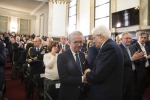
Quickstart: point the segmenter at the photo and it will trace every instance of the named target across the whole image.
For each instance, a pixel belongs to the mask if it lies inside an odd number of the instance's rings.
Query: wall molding
[[[23,19],[36,20],[36,16],[34,15],[30,15],[29,13],[17,11],[16,10],[12,10],[3,8],[0,7],[0,15],[3,16],[9,16],[18,17]]]

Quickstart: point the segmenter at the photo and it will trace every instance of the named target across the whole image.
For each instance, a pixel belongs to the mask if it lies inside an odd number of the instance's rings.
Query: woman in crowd
[[[59,79],[57,67],[57,59],[58,53],[57,55],[58,47],[58,42],[52,41],[48,44],[48,47],[49,53],[45,54],[43,60],[45,67],[45,73],[44,86],[44,90],[46,93],[47,89],[47,84],[49,84],[54,80],[58,80]],[[46,96],[44,94],[44,100],[48,100]]]

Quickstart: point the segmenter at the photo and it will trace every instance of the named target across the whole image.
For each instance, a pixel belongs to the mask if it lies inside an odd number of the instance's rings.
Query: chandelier
[[[49,2],[56,3],[57,5],[57,3],[61,4],[61,3],[65,4],[66,3],[67,4],[71,2],[73,0],[49,0]]]

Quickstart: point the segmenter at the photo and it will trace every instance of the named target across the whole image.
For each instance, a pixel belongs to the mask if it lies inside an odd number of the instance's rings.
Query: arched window
[[[110,14],[110,0],[95,0],[95,17],[94,22],[95,20],[95,26],[102,25],[106,25],[109,29],[109,20],[110,16],[109,18]]]

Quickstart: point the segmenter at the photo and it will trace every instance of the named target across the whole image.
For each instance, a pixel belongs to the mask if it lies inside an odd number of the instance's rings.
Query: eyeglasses
[[[78,44],[83,44],[83,41],[74,41],[73,43],[77,45]]]
[[[124,38],[122,39],[130,40],[133,38]]]

